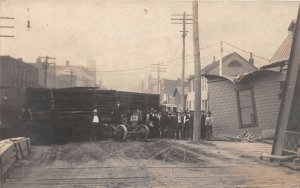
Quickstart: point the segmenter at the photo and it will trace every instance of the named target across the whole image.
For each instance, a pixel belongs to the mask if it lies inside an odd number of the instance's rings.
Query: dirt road
[[[168,140],[154,140],[146,142],[133,141],[123,142],[106,141],[71,143],[63,145],[43,146],[33,146],[32,151],[27,161],[16,164],[8,180],[3,186],[3,188],[30,187],[43,188],[54,187],[65,188],[74,187],[78,188],[99,187],[210,187],[281,187],[300,187],[300,173],[281,167],[263,163],[251,157],[251,154],[270,148],[270,146],[244,143],[229,143],[218,142],[202,144],[190,144],[184,141]]]

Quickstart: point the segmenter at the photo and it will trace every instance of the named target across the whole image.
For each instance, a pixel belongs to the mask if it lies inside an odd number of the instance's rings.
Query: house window
[[[191,79],[189,82],[189,92],[195,91],[194,90],[194,79]]]
[[[257,119],[255,106],[253,89],[252,88],[248,88],[246,89],[238,89],[237,92],[238,108],[240,124],[240,127],[247,127],[258,126],[257,123]]]
[[[241,67],[241,66],[240,62],[239,62],[235,60],[233,61],[232,61],[227,65],[230,67]]]

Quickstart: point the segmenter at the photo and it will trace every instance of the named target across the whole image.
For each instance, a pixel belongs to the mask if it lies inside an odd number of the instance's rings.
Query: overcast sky
[[[15,38],[1,38],[0,45],[0,54],[12,56],[18,58],[22,58],[27,62],[34,62],[38,56],[49,56],[56,57],[56,64],[64,64],[67,59],[74,65],[85,65],[90,60],[95,60],[97,64],[97,71],[121,70],[142,67],[165,61],[169,61],[166,73],[162,73],[161,77],[173,79],[181,75],[181,61],[182,41],[181,34],[182,26],[171,24],[171,14],[192,13],[192,3],[188,1],[163,1],[155,0],[131,1],[62,0],[0,0],[0,16],[16,17],[12,21],[1,20],[1,25],[14,25],[16,29],[1,29],[1,34],[13,34]],[[296,18],[299,2],[277,2],[273,1],[263,2],[239,2],[217,1],[213,2],[199,1],[199,8],[200,47],[214,46],[201,50],[201,60],[203,67],[211,62],[214,55],[219,60],[219,44],[221,40],[263,57],[270,59],[288,33],[287,29],[291,21]],[[147,81],[150,71],[150,67],[133,71],[119,72],[101,72],[104,84],[109,88],[123,90],[139,91],[141,80]],[[236,51],[248,60],[249,54],[224,44],[224,55]],[[193,54],[192,32],[188,32],[186,46],[186,54]],[[187,55],[186,75],[193,74],[193,58]],[[262,59],[255,58],[255,63],[259,67],[269,62]],[[28,18],[31,23],[31,31],[27,30],[26,26]],[[187,30],[192,30],[192,25],[188,25]],[[151,73],[153,78],[158,75]]]

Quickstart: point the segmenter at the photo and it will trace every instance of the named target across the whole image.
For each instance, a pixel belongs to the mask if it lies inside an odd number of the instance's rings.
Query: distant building
[[[0,87],[17,88],[36,87],[37,85],[37,69],[33,66],[22,61],[22,59],[18,59],[8,56],[0,56]]]
[[[194,76],[190,76],[188,79],[188,83],[189,83],[188,87],[187,100],[186,105],[187,109],[192,110],[194,110],[195,92]],[[201,109],[207,111],[208,111],[208,89],[207,80],[206,78],[202,76],[201,81]]]
[[[68,62],[67,60],[65,65],[56,65],[56,74],[58,77],[56,84],[57,84],[56,88],[60,88],[69,85],[68,87],[94,87],[97,85],[96,82],[96,71],[94,68],[93,70],[89,68],[82,66],[70,65],[69,60]]]
[[[33,66],[22,61],[22,59],[18,59],[8,56],[0,56],[0,139],[5,135],[6,137],[15,136],[19,136],[11,133],[17,133],[16,129],[20,128],[19,124],[20,122],[20,118],[21,110],[24,104],[25,100],[25,95],[24,95],[26,87],[37,87],[37,78],[38,70]]]
[[[94,68],[90,68],[82,66],[70,65],[70,61],[66,61],[66,65],[48,64],[47,69],[46,87],[45,84],[45,64],[43,61],[42,63],[40,59],[37,59],[37,63],[34,63],[31,65],[35,66],[38,70],[38,86],[41,87],[55,88],[76,87],[93,87],[97,86],[96,81],[96,69]],[[95,63],[94,61],[90,62],[90,60],[88,63],[90,67],[95,67]]]
[[[181,86],[181,79],[174,80],[164,79],[160,81],[162,82],[161,83],[160,92],[161,103],[168,104],[176,104],[175,99],[173,95],[176,88]],[[184,85],[186,88],[188,85],[188,84],[185,80]]]
[[[249,61],[244,58],[237,53],[233,52],[223,57],[222,62],[223,67],[223,71],[222,72],[224,76],[236,76],[251,72],[258,70],[254,65],[254,60],[252,56],[250,57]],[[202,104],[201,109],[207,111],[209,110],[209,101],[208,103],[209,98],[208,91],[209,89],[206,78],[202,76],[201,81],[201,102]],[[193,110],[194,110],[195,93],[194,90],[194,76],[190,76],[188,79],[189,87],[187,99],[187,105],[188,109]],[[205,67],[201,70],[202,75],[219,75],[219,61],[214,60],[211,64],[210,64]]]
[[[174,103],[177,107],[178,109],[182,109],[181,106],[181,96],[182,94],[181,87],[176,87],[173,93]],[[184,92],[184,101],[185,99],[184,104],[186,105],[185,108],[186,110],[187,108],[187,102],[186,102],[188,91],[188,87],[185,87]]]
[[[31,63],[31,65],[37,68],[38,72],[38,84],[37,82],[38,87],[44,87],[51,88],[55,88],[55,75],[56,75],[55,71],[54,64],[48,64],[47,69],[47,73],[46,72],[45,62],[42,62],[41,58],[37,58],[37,62],[35,63]],[[47,74],[46,82],[46,86],[45,83],[45,73]]]

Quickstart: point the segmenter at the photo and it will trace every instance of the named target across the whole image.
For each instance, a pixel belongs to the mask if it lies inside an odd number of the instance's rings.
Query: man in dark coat
[[[190,115],[189,126],[189,139],[192,140],[193,138],[193,131],[194,117],[194,112],[192,111],[190,111]]]
[[[27,137],[31,137],[32,135],[32,126],[31,128],[32,114],[31,109],[27,107],[27,104],[24,104],[24,105],[21,112],[22,128],[21,127],[22,132],[21,135],[23,135]]]
[[[161,137],[165,137],[168,135],[166,135],[168,127],[169,120],[168,115],[169,114],[165,111],[163,111],[161,112],[160,121],[160,135]]]
[[[206,116],[205,111],[202,110],[201,113],[201,131],[200,129],[201,133],[201,139],[204,139],[202,140],[206,139],[206,129],[205,122]]]

